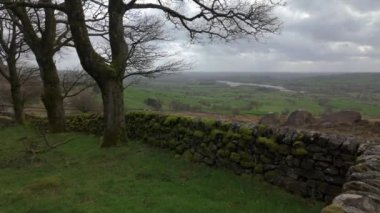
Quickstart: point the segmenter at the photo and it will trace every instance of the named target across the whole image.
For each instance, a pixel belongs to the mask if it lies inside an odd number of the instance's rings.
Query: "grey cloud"
[[[380,63],[380,1],[376,0],[288,0],[288,4],[285,8],[281,8],[277,12],[284,24],[281,35],[271,35],[259,42],[242,40],[225,44],[223,42],[191,44],[186,33],[182,31],[170,31],[174,41],[161,46],[168,50],[181,52],[182,56],[194,62],[194,70],[199,71],[305,71],[347,71],[352,72],[379,71]],[[69,61],[76,61],[75,57],[71,57],[67,60],[61,60],[60,63],[65,63]]]

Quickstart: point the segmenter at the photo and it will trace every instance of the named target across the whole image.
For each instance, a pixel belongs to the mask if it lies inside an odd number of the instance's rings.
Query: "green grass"
[[[166,151],[150,147],[137,142],[115,148],[103,150],[98,148],[99,139],[93,136],[72,133],[48,135],[52,144],[74,136],[75,140],[41,156],[39,161],[35,160],[33,164],[28,164],[24,162],[16,162],[10,165],[0,167],[0,212],[150,212],[278,212],[319,212],[322,207],[321,203],[310,200],[306,200],[287,193],[280,189],[250,177],[242,177],[234,175],[229,171],[193,164]],[[34,131],[30,128],[14,127],[0,130],[0,161],[13,157],[23,147],[17,138],[34,135]]]

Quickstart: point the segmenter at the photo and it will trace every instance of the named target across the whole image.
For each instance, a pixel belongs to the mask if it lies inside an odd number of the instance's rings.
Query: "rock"
[[[321,118],[320,123],[321,125],[326,126],[331,126],[344,124],[345,125],[352,125],[361,121],[362,119],[362,117],[360,113],[359,112],[351,111],[340,111],[338,112],[334,112],[326,115]]]
[[[343,208],[338,206],[334,204],[332,204],[330,205],[325,207],[322,211],[322,213],[346,213],[345,209],[344,211]]]
[[[313,116],[310,112],[303,110],[299,110],[292,112],[288,118],[286,125],[293,126],[302,126],[309,125],[313,124],[315,120]]]
[[[313,144],[309,145],[306,147],[306,151],[307,150],[314,153],[323,153],[327,151],[323,148],[317,145]]]
[[[378,155],[380,152],[380,146],[379,144],[377,145],[372,145],[367,148],[363,153],[363,155]]]
[[[233,162],[237,163],[240,162],[240,158],[241,158],[239,154],[235,152],[232,152],[230,156],[230,158]]]
[[[272,171],[277,169],[280,167],[278,165],[270,164],[265,164],[264,163],[263,168],[265,172],[268,171]]]
[[[349,181],[353,181],[357,180],[361,181],[372,180],[370,179],[380,180],[380,172],[374,171],[369,171],[367,172],[355,172],[350,175],[349,180]]]
[[[280,173],[278,171],[272,170],[273,171],[269,171],[264,174],[264,179],[268,182],[278,186],[282,185],[283,181],[283,178],[282,178]]]
[[[338,175],[339,174],[339,170],[335,168],[331,167],[329,168],[328,168],[324,171],[326,174],[333,175]]]
[[[302,196],[306,196],[307,194],[307,184],[305,182],[301,182],[292,180],[284,180],[284,183],[286,190],[294,194]]]
[[[324,180],[328,182],[329,183],[339,186],[341,186],[345,183],[345,179],[339,176],[329,176],[325,175],[324,178]]]
[[[317,161],[330,162],[332,162],[332,156],[327,154],[317,153],[313,155],[313,159]]]
[[[261,117],[258,123],[264,125],[272,126],[276,126],[281,125],[282,121],[281,120],[280,114],[278,113],[271,113],[267,114]]]
[[[380,171],[380,165],[374,164],[363,163],[359,163],[353,166],[349,169],[350,173],[361,172],[376,171]]]
[[[341,145],[345,142],[345,138],[339,137],[335,135],[331,135],[329,140],[327,144],[327,148],[330,150],[334,150],[339,149]]]
[[[289,168],[291,169],[287,169],[286,173],[287,177],[290,177],[288,178],[292,179],[296,180],[299,176],[296,170],[297,169],[293,169]]]
[[[358,157],[356,162],[359,163],[364,163],[370,161],[376,162],[376,161],[380,163],[380,155],[362,155]]]
[[[312,170],[314,165],[314,161],[310,159],[309,159],[305,158],[307,159],[302,160],[301,164],[301,168],[307,170]]]
[[[343,210],[348,213],[372,213],[379,212],[380,210],[378,205],[372,200],[369,197],[361,195],[353,194],[349,194],[345,193],[338,196],[334,198],[333,203],[333,205],[339,207]]]
[[[343,187],[343,191],[356,191],[367,192],[375,194],[380,194],[380,189],[378,185],[378,183],[374,182],[375,186],[361,181],[352,181],[345,183]]]
[[[342,148],[347,151],[351,154],[355,154],[357,151],[359,146],[359,142],[355,140],[350,139],[346,140],[342,145]]]

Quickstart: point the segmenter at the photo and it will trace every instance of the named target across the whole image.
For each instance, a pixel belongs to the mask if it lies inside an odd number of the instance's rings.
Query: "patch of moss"
[[[343,213],[347,212],[345,211],[340,207],[334,204],[332,204],[324,208],[321,212],[324,213]]]
[[[167,126],[171,126],[177,123],[179,119],[179,117],[177,116],[170,115],[166,117],[163,124]]]
[[[202,119],[202,121],[205,126],[205,127],[209,128],[213,128],[215,126],[216,122],[215,120],[206,118],[204,119]]]
[[[205,135],[202,131],[196,130],[195,132],[194,130],[193,136],[199,139],[202,139],[204,136]]]
[[[273,171],[269,171],[264,174],[264,179],[270,182],[273,182],[277,177],[281,175],[278,171],[272,170]]]
[[[254,172],[255,170],[255,173],[260,174],[262,174],[264,170],[263,167],[263,165],[261,164],[256,164],[254,168],[255,168]]]
[[[308,152],[305,148],[301,147],[293,149],[292,150],[292,155],[297,156],[304,156],[308,154]]]
[[[245,127],[244,127],[239,130],[239,131],[243,139],[248,140],[252,138],[252,133],[253,133],[252,129]]]
[[[299,141],[303,141],[305,137],[305,134],[303,133],[299,133],[296,140]]]
[[[175,147],[176,153],[181,154],[183,154],[186,149],[185,145],[183,144],[178,145],[176,148]]]
[[[255,167],[255,163],[251,161],[241,161],[240,164],[243,168],[254,168]]]
[[[261,124],[257,127],[258,134],[261,135],[262,134],[267,130],[268,126]]]
[[[230,152],[227,150],[223,149],[219,149],[217,152],[217,156],[224,158],[227,158],[229,156]]]
[[[241,157],[242,161],[251,161],[252,159],[251,155],[249,153],[245,152],[239,152],[239,153]]]
[[[176,140],[172,139],[172,140],[167,141],[167,146],[168,144],[169,148],[174,149],[175,148],[180,144],[182,143]]]
[[[280,144],[278,148],[278,153],[279,153],[283,155],[288,155],[290,153],[290,149],[289,149],[288,145],[284,144]]]
[[[272,159],[267,157],[268,156],[262,155],[260,155],[259,158],[261,162],[267,164],[272,163],[273,160]]]
[[[161,126],[159,123],[155,122],[155,124],[154,122],[151,128],[155,130],[159,130]]]
[[[227,144],[226,147],[228,150],[233,151],[231,150],[236,150],[236,145],[233,143],[231,142]]]
[[[227,132],[225,136],[225,139],[228,140],[237,140],[241,138],[241,135],[234,132],[230,130],[230,131]]]
[[[263,145],[268,148],[268,150],[275,153],[276,152],[278,152],[279,148],[279,144],[276,143],[275,139],[272,138],[260,137],[258,138],[257,139],[257,143]]]
[[[186,116],[183,116],[179,117],[179,123],[181,123],[183,125],[188,127],[195,123],[195,119],[192,117]]]
[[[230,159],[234,162],[238,163],[240,160],[240,155],[238,153],[234,152],[233,151],[230,155]]]
[[[301,141],[298,140],[293,143],[293,147],[297,148],[302,147],[304,147],[304,143]]]
[[[218,149],[216,145],[214,143],[210,143],[208,147],[209,150],[214,152]]]
[[[186,150],[183,154],[182,156],[187,160],[190,161],[194,160],[193,159],[193,155],[191,151],[190,150]]]
[[[213,129],[210,134],[210,136],[212,140],[216,140],[220,138],[221,139],[223,139],[225,132],[217,129]]]
[[[180,126],[177,128],[175,129],[179,132],[178,133],[186,135],[191,135],[192,133],[193,132],[189,129],[185,127],[181,126]]]

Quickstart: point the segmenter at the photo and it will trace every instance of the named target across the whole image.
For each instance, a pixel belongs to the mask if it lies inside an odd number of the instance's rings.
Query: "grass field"
[[[278,112],[284,114],[291,112],[298,109],[305,109],[311,112],[317,116],[329,111],[348,110],[352,110],[361,112],[365,118],[380,118],[380,86],[378,83],[380,80],[380,74],[334,74],[318,76],[297,74],[232,74],[225,76],[219,73],[213,74],[192,73],[188,74],[176,75],[158,79],[143,81],[126,89],[125,94],[126,107],[130,110],[141,109],[148,110],[151,108],[143,102],[148,98],[153,98],[161,101],[164,110],[172,110],[171,103],[174,101],[190,106],[191,110],[210,113],[227,114],[257,115],[261,115],[271,112]],[[282,92],[277,90],[246,86],[230,87],[228,85],[217,83],[218,80],[226,80],[238,82],[245,82],[267,84],[285,87],[298,92],[294,93]]]
[[[250,177],[240,177],[222,169],[217,169],[191,163],[181,158],[176,158],[171,154],[165,151],[146,146],[137,142],[132,142],[128,145],[101,151],[98,147],[99,138],[92,136],[70,133],[64,134],[48,135],[49,140],[54,143],[70,138],[75,138],[71,142],[42,155],[31,164],[20,160],[8,165],[4,165],[5,160],[21,154],[23,147],[17,139],[23,136],[31,137],[36,134],[33,129],[22,127],[15,127],[0,130],[0,189],[0,212],[139,212],[249,212],[266,213],[287,212],[292,213],[319,212],[324,204],[300,198],[287,193],[282,190]]]

